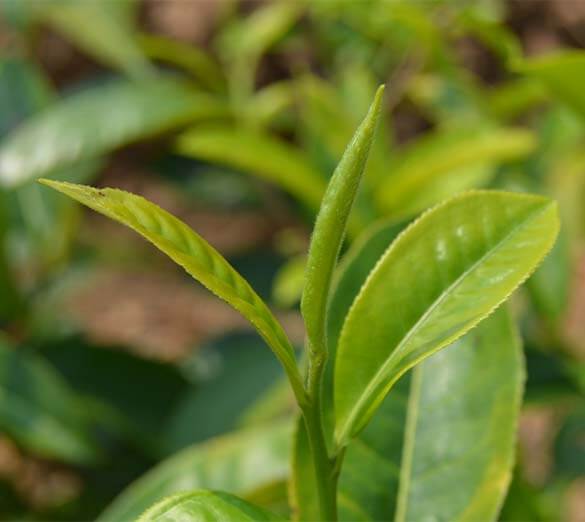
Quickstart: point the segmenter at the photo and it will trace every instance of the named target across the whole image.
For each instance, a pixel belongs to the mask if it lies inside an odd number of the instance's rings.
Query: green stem
[[[316,479],[321,518],[322,521],[337,522],[337,507],[336,492],[337,486],[336,459],[329,458],[323,427],[323,419],[321,408],[322,379],[325,363],[323,351],[311,357],[308,380],[308,404],[303,411],[303,416],[308,436]]]

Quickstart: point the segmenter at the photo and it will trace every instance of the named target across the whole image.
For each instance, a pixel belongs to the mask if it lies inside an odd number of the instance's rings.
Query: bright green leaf
[[[356,240],[340,262],[332,289],[331,301],[328,314],[328,356],[326,368],[323,378],[323,412],[327,441],[331,448],[333,441],[334,417],[333,380],[335,363],[339,338],[345,318],[355,298],[358,294],[368,275],[391,243],[404,228],[407,223],[397,223],[393,221],[385,220],[372,225]]]
[[[227,493],[202,490],[179,494],[164,500],[149,509],[139,518],[136,522],[175,522],[181,520],[203,522],[232,522],[236,521],[247,522],[274,521],[277,517],[260,508]]]
[[[5,141],[0,149],[0,184],[8,186],[16,185],[82,159],[95,157],[136,140],[151,136],[194,120],[211,117],[224,113],[224,108],[213,98],[169,79],[157,79],[143,82],[114,81],[108,84],[88,90],[65,99],[24,123]]]
[[[402,233],[386,252],[370,275],[351,308],[343,326],[336,360],[334,390],[337,443],[343,446],[365,426],[392,386],[404,372],[428,356],[453,342],[487,316],[521,283],[529,276],[551,247],[558,231],[557,205],[545,197],[500,192],[478,191],[456,197],[428,212]]]
[[[318,490],[309,440],[303,418],[299,417],[297,420],[294,434],[293,449],[292,470],[289,482],[289,501],[292,511],[292,519],[296,521],[304,521],[319,520],[321,516],[319,501],[317,494]]]
[[[523,158],[535,148],[535,139],[531,132],[519,129],[504,128],[489,130],[470,129],[438,132],[417,141],[406,149],[398,159],[391,172],[382,183],[376,195],[380,210],[385,214],[397,218],[409,217],[461,191],[485,186],[495,172],[494,167],[503,162]]]
[[[303,398],[304,390],[296,363],[294,351],[285,333],[266,305],[250,286],[214,248],[184,223],[156,205],[139,196],[116,189],[98,189],[86,186],[48,180],[42,180],[43,183],[67,195],[100,213],[131,228],[156,246],[197,280],[236,309],[251,322],[279,359],[288,375],[297,397]]]
[[[134,520],[149,506],[168,495],[195,488],[225,489],[246,498],[251,497],[267,484],[287,478],[289,471],[289,456],[292,431],[290,422],[278,422],[266,427],[251,429],[220,437],[184,450],[164,461],[125,490],[106,510],[99,518],[99,522],[118,522],[122,520]]]
[[[342,244],[348,219],[367,161],[370,147],[374,136],[376,125],[380,112],[384,89],[382,85],[378,90],[368,113],[349,144],[327,187],[314,228],[307,263],[301,308],[309,339],[315,350],[325,350],[326,315],[332,276]]]
[[[282,307],[289,308],[293,306],[299,302],[301,297],[304,283],[304,276],[307,259],[305,255],[299,255],[286,262],[276,275],[273,287],[273,296],[275,303]]]
[[[397,522],[435,519],[464,522],[495,521],[506,493],[512,472],[524,376],[522,352],[517,332],[505,308],[501,308],[456,343],[425,361],[402,379],[387,397],[369,425],[348,447],[340,479],[338,494],[341,520],[393,520]]]
[[[177,140],[177,149],[179,153],[202,160],[217,163],[243,171],[279,185],[303,202],[311,209],[318,209],[327,183],[318,170],[316,170],[301,152],[289,144],[267,134],[247,130],[222,127],[197,127],[182,134]]]

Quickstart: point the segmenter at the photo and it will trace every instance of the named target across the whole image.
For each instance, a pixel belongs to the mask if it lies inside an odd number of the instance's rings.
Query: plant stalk
[[[308,405],[302,412],[306,428],[313,461],[314,472],[315,472],[320,511],[322,521],[337,522],[337,501],[336,497],[337,483],[336,460],[329,457],[323,426],[323,418],[321,409],[322,378],[325,365],[325,358],[322,351],[316,357],[312,357],[310,362],[308,380]]]

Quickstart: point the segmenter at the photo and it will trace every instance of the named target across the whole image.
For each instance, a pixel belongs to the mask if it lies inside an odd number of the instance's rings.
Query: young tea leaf
[[[250,321],[278,357],[291,381],[291,385],[298,397],[303,398],[304,390],[296,363],[294,351],[284,331],[267,306],[248,284],[214,248],[184,223],[156,205],[139,196],[116,189],[98,189],[87,186],[41,179],[41,182],[67,195],[100,213],[131,228],[152,243],[206,287],[237,310]]]
[[[348,219],[367,160],[381,108],[384,87],[380,86],[367,115],[354,135],[333,175],[323,198],[312,236],[305,275],[305,283],[301,304],[301,309],[305,322],[308,336],[313,348],[318,350],[325,349],[325,337],[326,313],[330,290],[332,276],[342,244]]]
[[[234,521],[249,522],[276,521],[278,517],[233,495],[221,492],[201,490],[179,494],[168,498],[148,509],[136,522],[156,522],[197,521],[232,522]]]
[[[505,496],[512,472],[524,377],[522,350],[518,334],[505,305],[452,345],[421,363],[410,373],[401,378],[376,412],[371,422],[347,448],[339,482],[338,496],[341,520],[429,520],[433,518],[459,522],[494,521]]]
[[[428,212],[401,234],[380,259],[355,300],[344,323],[338,347],[334,379],[334,394],[337,443],[343,446],[365,426],[390,389],[402,374],[428,356],[451,343],[488,315],[520,284],[528,277],[553,245],[559,228],[557,204],[545,197],[492,191],[477,191],[458,196]]]

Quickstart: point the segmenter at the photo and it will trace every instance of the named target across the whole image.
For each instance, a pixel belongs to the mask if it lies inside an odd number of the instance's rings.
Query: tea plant
[[[136,231],[249,320],[275,354],[285,370],[300,413],[293,442],[293,467],[289,479],[292,514],[298,520],[379,519],[421,520],[432,514],[442,520],[492,520],[496,517],[509,482],[513,458],[514,435],[523,373],[517,335],[505,309],[496,310],[539,264],[554,243],[558,228],[557,205],[545,197],[496,191],[469,191],[430,209],[396,236],[397,225],[385,222],[359,240],[337,266],[350,214],[366,164],[383,100],[381,87],[329,182],[319,210],[309,251],[301,309],[306,328],[305,372],[300,369],[294,349],[282,327],[261,298],[213,247],[178,219],[142,197],[114,189],[102,189],[51,180],[41,182]],[[251,502],[223,492],[198,490],[173,496],[148,509],[140,518],[141,522],[197,518],[213,515],[214,520],[271,520],[279,518]],[[386,452],[368,460],[355,457],[361,445],[375,450],[382,441]],[[435,435],[434,423],[445,424]],[[371,479],[358,481],[356,472]],[[446,486],[452,490],[447,499],[443,494]]]

